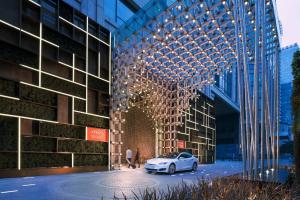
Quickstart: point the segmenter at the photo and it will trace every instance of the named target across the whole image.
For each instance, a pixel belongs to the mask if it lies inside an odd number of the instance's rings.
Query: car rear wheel
[[[197,169],[198,167],[196,162],[194,162],[192,167],[192,171],[197,171]]]
[[[176,168],[175,164],[170,164],[169,169],[169,174],[174,174],[176,170]]]

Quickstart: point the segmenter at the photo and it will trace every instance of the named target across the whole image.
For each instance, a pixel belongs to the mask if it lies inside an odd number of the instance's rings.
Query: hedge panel
[[[84,98],[85,98],[86,92],[86,91],[85,87],[67,81],[54,77],[44,74],[42,74],[42,86],[50,89],[55,90],[72,95],[77,96]]]
[[[108,164],[108,155],[104,154],[94,155],[96,154],[74,154],[74,166],[107,166]]]
[[[108,129],[109,127],[109,119],[104,118],[90,115],[79,113],[75,113],[75,122],[77,125],[86,126],[96,127],[101,128]]]
[[[17,153],[8,153],[0,152],[0,169],[12,169],[17,168]]]
[[[18,122],[17,118],[6,117],[0,116],[0,151],[17,151],[17,147],[18,129]]]
[[[86,153],[108,153],[108,143],[102,142],[91,141],[81,140],[58,140],[58,151],[61,152],[67,152]]]
[[[51,106],[57,106],[57,96],[55,93],[41,89],[25,85],[21,84],[20,87],[20,99],[38,103]]]
[[[76,126],[74,125],[58,124],[42,122],[41,121],[39,125],[40,129],[40,135],[45,136],[53,137],[72,138],[81,139],[85,139],[85,127]]]
[[[0,97],[0,112],[8,114],[18,115],[23,116],[41,119],[51,120],[55,121],[57,118],[57,113],[55,108],[53,108],[36,104],[28,102],[24,102],[16,100],[9,99]]]
[[[56,146],[57,140],[54,138],[47,138],[35,136],[32,137],[24,136],[22,138],[22,151],[28,151],[47,152],[56,152],[57,150]]]
[[[85,112],[86,110],[86,102],[84,100],[78,99],[75,98],[74,101],[74,108],[75,110]]]
[[[0,79],[0,94],[8,96],[17,97],[18,95],[18,84],[19,86],[18,82],[16,82],[14,81],[1,78]]]
[[[48,167],[62,167],[67,166],[71,167],[72,163],[72,155],[70,154],[49,153],[48,153],[22,153],[21,158],[22,169],[23,168],[29,168]]]

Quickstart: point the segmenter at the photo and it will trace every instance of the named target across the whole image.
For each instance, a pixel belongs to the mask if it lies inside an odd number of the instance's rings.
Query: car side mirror
[[[179,157],[178,160],[185,159],[183,157]]]

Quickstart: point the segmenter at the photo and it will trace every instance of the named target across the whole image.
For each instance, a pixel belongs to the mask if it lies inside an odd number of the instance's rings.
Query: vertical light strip
[[[74,168],[74,153],[72,153],[72,160],[71,167]]]
[[[109,47],[109,90],[110,104],[112,104],[111,101],[112,101],[111,96],[111,83],[112,85],[111,80],[111,61],[112,63],[111,56],[111,33],[110,31],[109,44],[110,44]],[[111,170],[111,144],[112,146],[111,141],[111,130],[110,128],[112,127],[109,127],[109,132],[108,149],[108,169]],[[101,68],[100,64],[100,60],[99,59],[99,77],[100,75],[100,68]],[[100,59],[102,59],[100,58],[101,54],[100,53],[99,58]],[[110,114],[113,111],[109,111]]]
[[[39,69],[39,75],[38,82],[40,88],[41,86],[41,76],[42,60],[42,23],[40,22],[39,38],[39,67],[38,65]]]
[[[18,117],[18,170],[21,170],[21,119],[22,118]]]
[[[74,103],[75,100],[73,96],[72,99],[72,123],[74,126],[74,120],[75,122],[74,117],[74,109],[75,111],[74,107],[75,101]]]
[[[88,22],[88,17],[86,17],[86,112],[88,112],[88,26],[89,20]]]
[[[72,72],[73,70],[72,77],[72,81],[75,82],[75,55],[73,52],[72,57]]]
[[[76,54],[72,53],[72,81],[75,82],[75,55]],[[72,112],[71,110],[72,114],[72,119],[71,119],[72,121],[73,126],[74,124],[74,109],[75,111],[74,106],[75,103],[73,102],[75,101],[74,96],[72,96]]]
[[[100,78],[101,73],[100,72],[101,68],[100,64],[101,56],[100,51],[98,51],[98,77]],[[101,42],[98,42],[99,45]],[[109,61],[110,61],[110,60],[109,59]]]

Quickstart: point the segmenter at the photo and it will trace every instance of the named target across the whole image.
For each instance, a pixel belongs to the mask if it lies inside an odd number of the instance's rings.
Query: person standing
[[[134,166],[137,161],[138,164],[138,168],[140,168],[140,152],[138,147],[137,149],[135,157],[134,164]]]
[[[131,162],[132,158],[132,150],[128,147],[127,146],[126,155],[126,159],[128,163],[128,167],[129,169],[131,165],[132,166]]]

